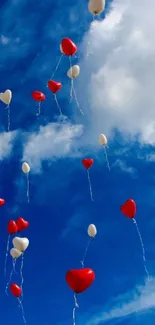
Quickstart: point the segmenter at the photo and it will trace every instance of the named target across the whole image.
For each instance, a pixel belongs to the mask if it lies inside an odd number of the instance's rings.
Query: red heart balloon
[[[7,229],[9,234],[13,234],[17,233],[18,229],[15,221],[14,220],[10,220],[8,223]]]
[[[82,162],[83,166],[87,169],[89,169],[92,165],[94,161],[92,158],[88,158],[90,159],[83,159]]]
[[[16,297],[19,297],[21,295],[22,291],[22,290],[18,285],[13,283],[13,284],[10,285],[10,290],[12,294]]]
[[[25,220],[21,217],[19,217],[16,221],[16,226],[17,224],[18,231],[22,231],[26,229],[27,227],[28,229],[29,223],[29,222]]]
[[[56,82],[56,81],[51,80],[49,81],[48,82],[48,88],[54,93],[58,92],[62,87],[62,84],[60,82]]]
[[[129,199],[120,207],[121,212],[126,216],[132,219],[132,217],[133,219],[136,213],[136,203],[133,201],[135,200]]]
[[[35,101],[40,102],[44,101],[46,97],[45,96],[42,92],[38,91],[34,91],[33,93],[32,91],[32,97]]]
[[[95,274],[93,270],[89,268],[81,268],[83,269],[70,270],[67,272],[66,277],[66,281],[69,287],[76,293],[80,293],[84,291],[90,287],[90,286],[93,282],[95,278]]]
[[[5,204],[5,200],[1,198],[0,199],[0,207],[1,207]]]
[[[61,43],[62,51],[65,55],[70,56],[74,55],[77,51],[77,46],[73,43],[71,39],[67,38],[63,38]]]

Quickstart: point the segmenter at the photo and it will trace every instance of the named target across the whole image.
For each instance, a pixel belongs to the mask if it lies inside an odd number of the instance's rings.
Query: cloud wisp
[[[50,123],[45,126],[41,126],[38,132],[33,132],[29,135],[26,143],[24,149],[23,160],[28,162],[32,167],[33,173],[41,171],[42,162],[46,160],[50,160],[51,161],[59,158],[63,158],[69,156],[71,157],[79,155],[79,146],[77,146],[78,138],[82,135],[83,131],[83,126],[79,124],[80,125],[73,125],[69,123],[66,122],[62,123]]]
[[[18,132],[14,131],[12,132],[4,132],[0,133],[0,160],[2,160],[7,157],[11,154],[14,142],[15,137],[17,133]]]
[[[145,283],[145,285],[136,287],[132,292],[126,293],[117,297],[106,306],[104,308],[104,312],[102,312],[102,311],[94,316],[87,324],[88,325],[97,325],[104,322],[118,319],[129,316],[133,315],[135,313],[139,313],[139,314],[145,311],[147,311],[153,308],[155,308],[155,278],[150,281]]]

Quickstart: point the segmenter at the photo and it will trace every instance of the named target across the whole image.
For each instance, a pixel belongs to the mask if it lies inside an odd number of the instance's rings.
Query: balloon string
[[[110,169],[111,171],[110,167],[107,153],[105,145],[104,147],[105,155],[107,166],[110,172]]]
[[[22,301],[18,298],[17,297],[19,305],[19,306],[22,312],[22,317],[25,324],[28,324],[26,322],[24,309],[22,303]]]
[[[27,173],[27,195],[28,203],[30,202],[29,193],[29,189],[30,185],[29,182],[30,184],[29,179],[29,173]]]
[[[84,268],[84,264],[87,253],[89,247],[91,242],[92,238],[89,238],[88,242],[85,249],[83,257],[81,262],[82,266],[82,268]]]
[[[36,115],[37,116],[39,116],[41,113],[41,102],[39,102],[38,105],[38,111]]]
[[[9,284],[10,284],[12,279],[13,273],[16,273],[15,266],[16,264],[16,260],[14,259],[12,260],[13,266],[12,271],[11,271],[8,283],[7,284],[5,290],[6,295],[8,295],[8,290]]]
[[[80,107],[80,105],[77,98],[76,92],[74,86],[73,87],[73,92],[77,106],[79,109],[82,115],[84,115],[84,113]]]
[[[7,262],[9,247],[10,238],[10,234],[9,234],[7,242],[6,254],[5,257],[4,270],[4,274],[6,277],[6,272]]]
[[[23,274],[24,258],[24,252],[22,255],[22,258],[20,270],[21,281],[21,285],[20,286],[22,291],[21,296],[22,296],[21,303],[23,300],[23,285],[24,281]]]
[[[59,110],[60,115],[63,115],[59,104],[57,98],[56,94],[54,94],[54,99],[56,103],[57,107]]]
[[[72,102],[73,96],[74,82],[73,78],[71,78],[71,82],[70,95],[70,104]]]
[[[53,73],[50,78],[51,80],[57,71],[61,62],[62,58],[64,54],[62,54],[57,64]]]
[[[74,86],[74,82],[73,78],[71,78],[71,82],[70,95],[70,103],[72,102],[73,96],[74,95],[77,106],[79,109],[82,115],[84,115],[84,113],[81,108],[77,98],[76,92]],[[71,56],[69,56],[69,60],[70,64],[71,73],[72,75],[72,60]]]
[[[71,78],[71,82],[70,95],[70,104],[72,101],[73,97],[73,93],[74,83],[73,78]],[[70,66],[71,74],[72,76],[72,58],[73,57],[69,56],[69,60]]]
[[[142,250],[142,254],[143,258],[144,268],[148,278],[149,281],[150,277],[149,273],[147,269],[146,262],[145,250],[141,234],[137,223],[135,219],[133,217],[133,223],[135,224],[137,231],[140,241]]]
[[[94,201],[92,191],[91,181],[90,178],[89,169],[87,169],[88,179],[90,192],[91,200]]]
[[[74,293],[74,302],[73,315],[73,325],[76,325],[75,312],[76,314],[76,308],[79,308],[79,305],[78,305],[76,293]]]
[[[13,271],[16,275],[17,273],[15,268],[16,266],[16,262],[17,260],[16,259],[12,259]]]
[[[8,125],[8,131],[10,131],[10,105],[7,105],[6,107],[7,111]]]

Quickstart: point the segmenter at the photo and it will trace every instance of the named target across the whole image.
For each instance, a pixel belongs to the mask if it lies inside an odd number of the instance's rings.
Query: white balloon
[[[10,251],[10,255],[15,259],[19,258],[21,256],[22,252],[15,248],[12,248]]]
[[[105,0],[90,0],[88,5],[88,9],[90,12],[91,13],[94,15],[99,15],[104,11],[105,7]]]
[[[28,163],[24,162],[22,165],[22,171],[26,174],[30,172],[30,165],[29,167]]]
[[[88,235],[91,237],[95,237],[97,233],[97,230],[95,225],[94,224],[90,224],[88,228]]]
[[[80,72],[80,67],[77,65],[75,65],[71,67],[70,68],[67,72],[67,76],[72,79],[76,78],[79,74]]]
[[[104,134],[100,134],[99,139],[99,144],[103,146],[107,145],[107,139],[105,135]]]
[[[12,94],[11,90],[8,89],[8,91],[7,89],[4,93],[0,93],[0,100],[7,105],[9,105],[11,101],[12,98]]]
[[[23,252],[28,248],[29,244],[29,240],[27,238],[15,237],[12,242],[15,248],[21,252]]]

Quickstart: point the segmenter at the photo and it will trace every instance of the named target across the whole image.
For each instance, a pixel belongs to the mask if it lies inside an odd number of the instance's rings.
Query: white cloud
[[[117,159],[115,163],[114,163],[112,167],[114,167],[118,168],[123,172],[128,173],[132,175],[135,175],[136,173],[136,169],[131,166],[127,166],[126,162],[122,160],[118,159]]]
[[[6,157],[8,157],[11,153],[13,145],[13,141],[15,137],[16,133],[16,131],[12,131],[14,132],[6,132],[0,133],[0,160],[2,160]]]
[[[104,321],[108,321],[121,318],[127,316],[129,316],[135,313],[141,313],[155,307],[155,280],[151,278],[151,281],[146,282],[145,286],[137,287],[131,292],[121,295],[111,301],[108,305],[104,307],[104,312],[101,312],[93,317],[90,321],[88,321],[86,325],[97,325]]]
[[[68,156],[76,156],[78,153],[78,146],[76,146],[78,139],[82,134],[83,130],[83,125],[72,125],[66,122],[60,123],[51,123],[45,126],[41,126],[38,132],[31,133],[25,146],[23,156],[23,160],[28,162],[32,168],[35,173],[40,171],[42,161],[47,160],[51,161],[56,158],[60,158]]]
[[[87,59],[81,62],[81,75],[79,87],[83,88],[84,84],[88,86],[85,92],[90,104],[84,105],[91,110],[91,132],[95,138],[102,132],[111,137],[114,128],[118,129],[126,135],[134,137],[138,134],[142,143],[146,143],[155,144],[155,48],[154,19],[155,4],[154,0],[150,0],[149,4],[144,0],[127,0],[116,0],[112,3],[110,12],[103,21],[96,21],[92,23],[89,32],[84,41],[85,45],[89,45],[88,47],[90,54]]]

